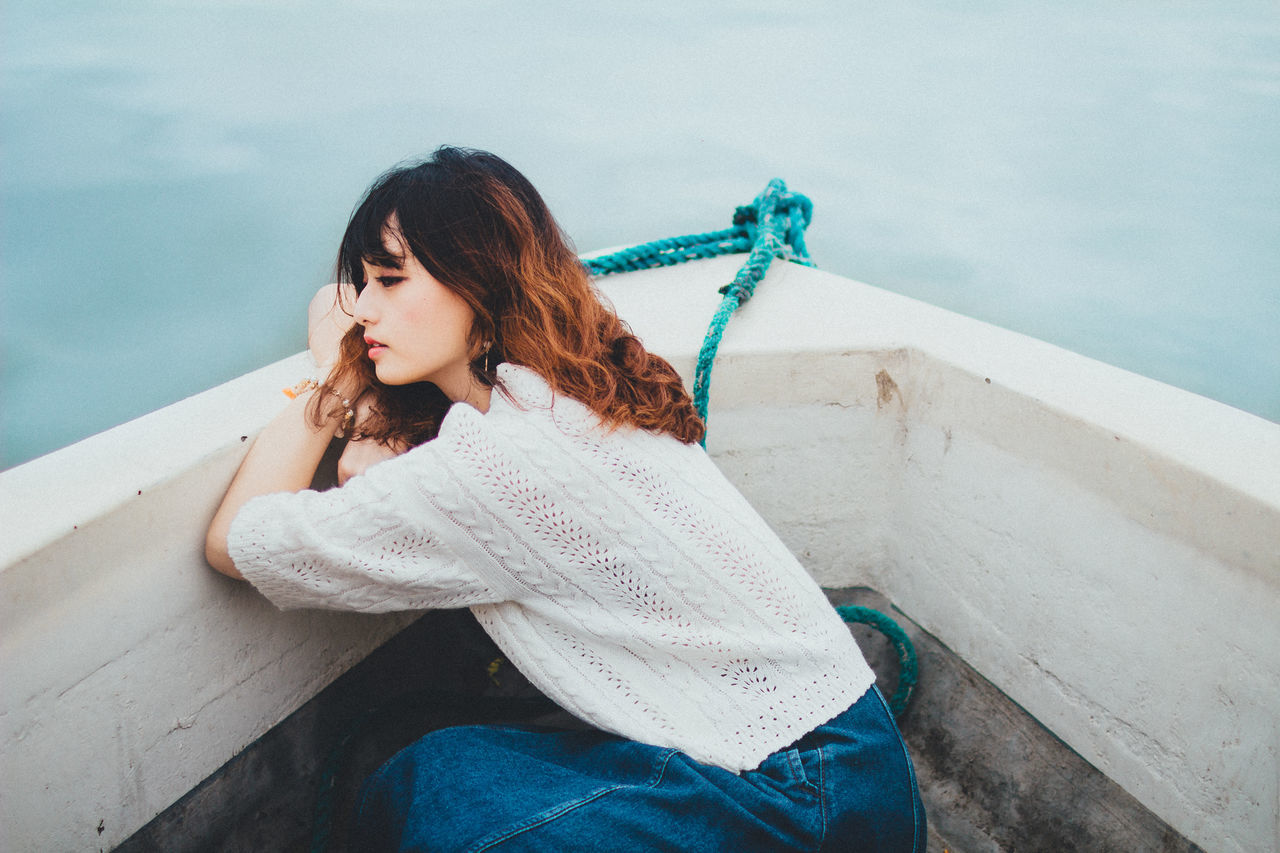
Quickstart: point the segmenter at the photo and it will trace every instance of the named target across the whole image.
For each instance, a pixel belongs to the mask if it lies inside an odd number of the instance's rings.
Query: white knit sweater
[[[494,392],[487,415],[464,403],[451,407],[437,439],[383,462],[332,491],[265,495],[249,502],[236,517],[229,535],[230,552],[239,571],[276,605],[378,612],[468,606],[513,664],[554,701],[586,722],[634,740],[682,749],[695,759],[740,773],[849,707],[875,680],[849,632],[810,576],[698,446],[629,428],[606,431],[588,407],[551,391],[540,375],[506,364],[498,369],[504,392]]]

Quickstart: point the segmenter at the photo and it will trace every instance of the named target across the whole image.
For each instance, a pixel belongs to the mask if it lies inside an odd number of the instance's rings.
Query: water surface
[[[0,279],[3,283],[2,465],[12,465],[191,394],[303,347],[305,300],[328,277],[337,239],[359,192],[384,168],[446,142],[494,149],[528,173],[583,250],[717,228],[776,175],[816,202],[809,246],[822,267],[1029,334],[1280,421],[1280,7],[1275,2],[1078,4],[813,2],[794,6],[760,2],[542,3],[133,2],[117,4],[9,0],[0,31]]]

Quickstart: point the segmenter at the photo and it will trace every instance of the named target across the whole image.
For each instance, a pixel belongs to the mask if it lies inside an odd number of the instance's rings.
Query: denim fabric
[[[398,754],[366,781],[352,838],[354,849],[374,851],[828,851],[924,851],[925,817],[909,756],[881,694],[874,687],[847,711],[764,761],[757,770],[739,774],[697,762],[678,750],[646,745],[597,731],[546,731],[527,727],[469,726],[434,731]]]

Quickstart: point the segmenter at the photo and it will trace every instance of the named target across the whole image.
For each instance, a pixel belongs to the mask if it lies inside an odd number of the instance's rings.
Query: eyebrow
[[[384,248],[380,251],[362,256],[361,261],[369,266],[382,269],[403,270],[405,263],[405,259],[403,255],[392,254]]]

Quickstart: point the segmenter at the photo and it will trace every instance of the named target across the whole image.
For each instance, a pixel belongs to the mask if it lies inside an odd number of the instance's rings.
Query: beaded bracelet
[[[341,425],[335,434],[336,438],[343,438],[353,425],[355,417],[355,413],[351,405],[350,401],[333,388],[324,389],[339,400],[345,412]],[[291,399],[295,399],[300,395],[321,387],[320,383],[315,378],[308,378],[289,388],[282,389],[282,393]]]

